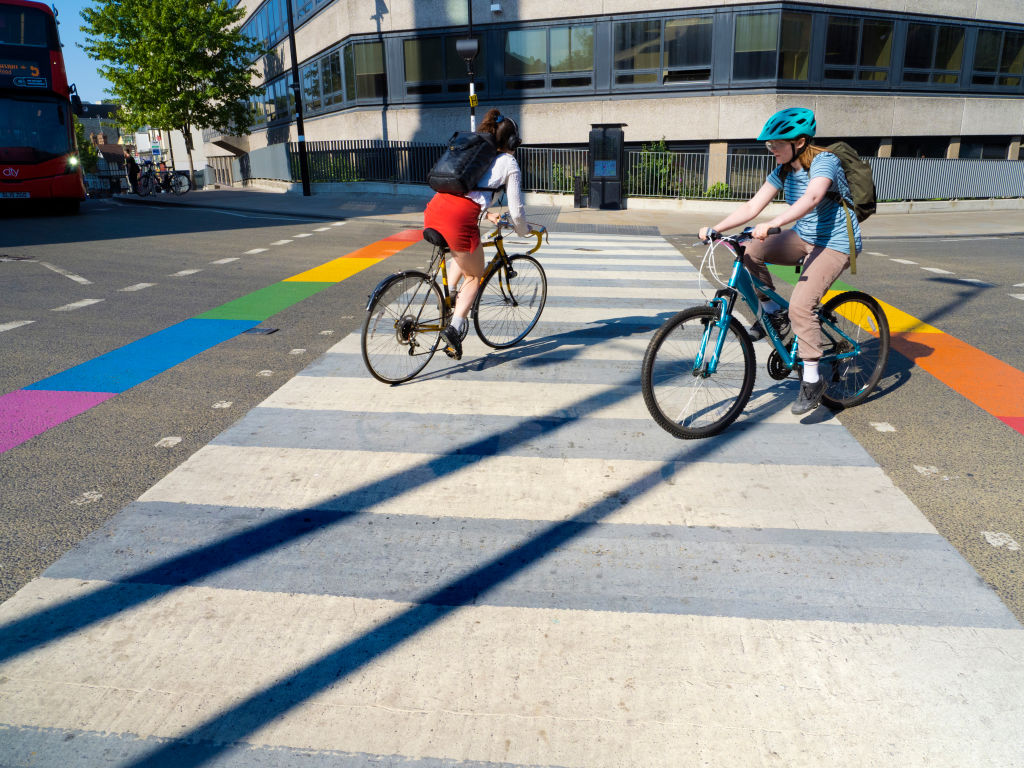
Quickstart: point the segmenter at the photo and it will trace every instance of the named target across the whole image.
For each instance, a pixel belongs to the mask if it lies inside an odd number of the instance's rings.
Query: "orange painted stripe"
[[[983,409],[1024,435],[1024,373],[994,357],[946,333],[909,333],[893,333],[891,339],[893,348],[923,369]]]
[[[386,258],[410,246],[415,241],[409,240],[398,240],[386,238],[358,249],[339,258],[374,258],[381,259]]]

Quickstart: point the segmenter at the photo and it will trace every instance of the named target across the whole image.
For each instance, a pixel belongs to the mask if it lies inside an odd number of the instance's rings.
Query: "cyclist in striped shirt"
[[[762,297],[763,314],[782,336],[789,332],[790,321],[798,339],[803,371],[799,395],[792,407],[793,414],[800,415],[813,411],[820,404],[825,385],[818,372],[818,362],[822,353],[820,324],[812,312],[831,285],[850,264],[850,244],[845,213],[837,195],[852,203],[849,185],[839,159],[833,154],[809,142],[816,132],[816,121],[812,111],[802,108],[788,108],[777,113],[768,120],[757,139],[764,141],[778,164],[755,195],[711,228],[701,228],[700,239],[706,240],[710,230],[722,232],[744,225],[759,215],[782,188],[788,207],[769,221],[756,226],[744,260],[746,266],[758,280],[774,290],[774,283],[765,263],[795,265],[803,261],[800,277],[791,299],[788,318],[777,304]],[[761,339],[765,334],[759,318],[750,329],[752,339]],[[769,239],[768,229],[795,223],[795,227]],[[861,250],[861,236],[858,221],[853,217],[855,248]]]

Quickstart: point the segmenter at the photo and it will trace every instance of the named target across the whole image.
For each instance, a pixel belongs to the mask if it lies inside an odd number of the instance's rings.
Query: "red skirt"
[[[466,197],[438,192],[429,202],[424,213],[424,224],[426,228],[432,228],[441,233],[452,250],[466,252],[474,252],[481,240],[478,224],[480,209],[476,203]]]

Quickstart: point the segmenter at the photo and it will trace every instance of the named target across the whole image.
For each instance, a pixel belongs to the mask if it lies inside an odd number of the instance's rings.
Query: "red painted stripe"
[[[422,229],[408,229],[383,239],[388,240],[395,240],[400,241],[415,242],[422,239]]]
[[[1006,417],[1000,418],[1003,422],[1023,435],[1024,435],[1024,416],[1020,417]]]

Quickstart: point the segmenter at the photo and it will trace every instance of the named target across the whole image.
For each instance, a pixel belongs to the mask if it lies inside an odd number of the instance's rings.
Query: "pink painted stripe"
[[[0,453],[5,452],[41,433],[76,416],[113,397],[117,393],[70,391],[32,390],[22,389],[0,396]]]

